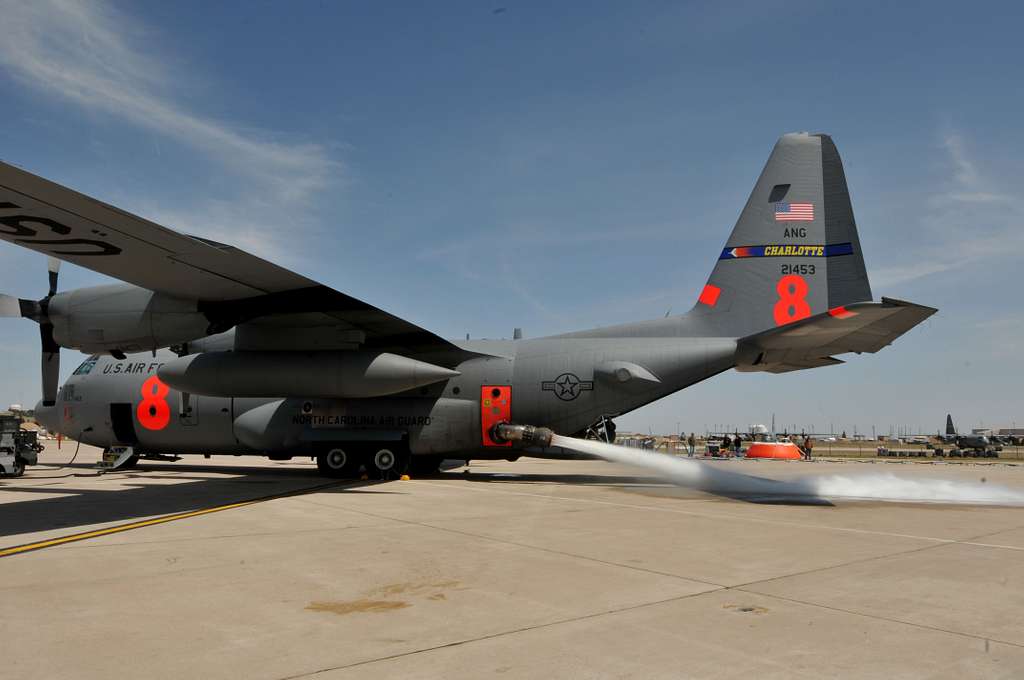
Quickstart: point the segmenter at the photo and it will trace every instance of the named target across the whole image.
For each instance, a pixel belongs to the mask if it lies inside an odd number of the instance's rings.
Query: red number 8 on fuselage
[[[169,424],[171,412],[166,398],[170,390],[168,386],[161,381],[155,375],[150,377],[142,384],[141,391],[142,398],[136,410],[137,419],[144,428],[151,430],[162,430]]]

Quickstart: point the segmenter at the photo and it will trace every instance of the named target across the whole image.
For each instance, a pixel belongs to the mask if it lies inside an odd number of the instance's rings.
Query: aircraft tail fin
[[[946,427],[946,434],[955,436],[957,433],[952,419],[951,414],[947,414]]]
[[[740,337],[782,326],[848,305],[872,299],[841,159],[829,135],[799,133],[785,135],[778,140],[691,314],[700,316],[721,335]]]

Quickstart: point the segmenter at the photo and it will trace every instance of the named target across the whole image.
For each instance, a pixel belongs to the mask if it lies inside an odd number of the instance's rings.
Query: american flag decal
[[[814,221],[814,207],[812,203],[781,203],[775,203],[774,215],[777,222],[800,221]]]

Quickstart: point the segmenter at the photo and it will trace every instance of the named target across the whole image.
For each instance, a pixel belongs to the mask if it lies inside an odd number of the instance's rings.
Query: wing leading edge
[[[439,336],[376,307],[231,246],[182,234],[104,203],[0,161],[0,239],[46,254],[140,287],[181,298],[198,300],[200,310],[219,320],[217,331],[237,325],[255,348],[276,349],[355,345],[417,355],[428,354],[445,363],[456,361],[467,353]]]

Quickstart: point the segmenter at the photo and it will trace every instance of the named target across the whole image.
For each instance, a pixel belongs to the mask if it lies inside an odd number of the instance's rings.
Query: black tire
[[[346,444],[345,446],[335,445],[326,446],[316,453],[317,466],[320,474],[333,478],[347,479],[356,477],[362,460],[355,446]]]
[[[417,455],[415,456],[410,456],[410,461],[408,469],[410,474],[416,476],[428,476],[437,474],[440,470],[440,466],[443,461],[442,456],[424,455]]]
[[[407,450],[400,443],[392,446],[373,447],[367,461],[367,469],[371,477],[384,480],[398,479],[407,472],[410,461],[410,456]]]
[[[20,477],[24,474],[25,470],[25,462],[20,457],[16,457],[14,465],[12,470],[9,476],[16,477]]]

